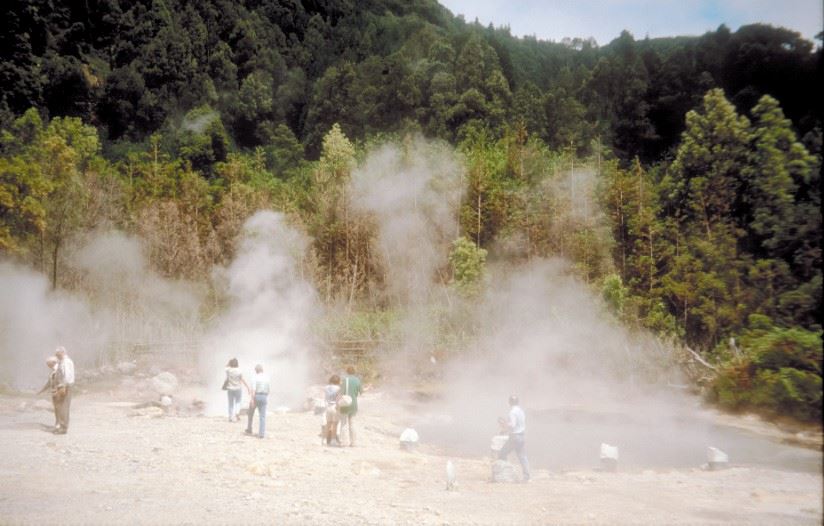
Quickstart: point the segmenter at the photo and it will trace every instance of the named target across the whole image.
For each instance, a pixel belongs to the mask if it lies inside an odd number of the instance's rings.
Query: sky
[[[798,32],[816,45],[822,44],[813,38],[821,31],[824,17],[822,0],[438,0],[455,15],[463,14],[468,23],[476,19],[485,26],[491,23],[496,27],[509,26],[513,36],[534,36],[539,39],[559,42],[565,37],[595,38],[599,45],[605,45],[619,36],[623,29],[627,29],[637,39],[676,36],[697,36],[716,29],[723,23],[734,32],[742,25],[761,23],[784,27]]]

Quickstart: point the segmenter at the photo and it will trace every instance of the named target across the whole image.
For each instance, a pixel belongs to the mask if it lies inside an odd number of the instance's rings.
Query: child
[[[334,438],[337,446],[341,446],[337,431],[339,419],[339,415],[337,405],[337,401],[340,395],[340,379],[338,375],[334,375],[329,378],[329,383],[324,388],[324,393],[326,405],[324,416],[325,417],[322,436],[326,441],[326,445],[331,445],[332,438]]]

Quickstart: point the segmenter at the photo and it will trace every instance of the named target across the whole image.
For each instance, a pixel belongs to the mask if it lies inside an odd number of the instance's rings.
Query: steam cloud
[[[152,272],[139,240],[118,232],[96,232],[68,257],[78,291],[52,290],[44,275],[7,262],[0,265],[0,354],[4,364],[2,380],[18,388],[31,388],[41,383],[45,375],[42,361],[59,345],[64,345],[82,369],[113,359],[131,358],[130,352],[139,344],[166,355],[168,364],[187,368],[196,357],[177,353],[182,347],[202,347],[201,372],[211,386],[222,380],[222,368],[230,357],[238,357],[248,379],[256,362],[263,364],[273,383],[273,402],[291,404],[301,399],[308,377],[311,343],[308,327],[320,312],[313,287],[301,275],[299,264],[309,242],[301,234],[287,226],[282,214],[261,211],[246,222],[236,259],[226,268],[217,270],[214,278],[229,302],[226,310],[207,331],[201,321],[204,292],[193,284],[165,279]]]
[[[439,275],[446,263],[450,245],[458,233],[457,214],[463,192],[463,167],[450,146],[417,138],[408,138],[403,145],[385,144],[369,154],[364,162],[352,174],[350,199],[354,208],[371,215],[377,224],[377,247],[383,261],[388,291],[393,304],[401,313],[400,329],[402,349],[391,353],[394,368],[405,368],[421,354],[431,351],[435,334],[432,330],[431,306],[445,297],[434,293],[445,292],[445,275]]]
[[[220,117],[216,111],[210,111],[191,118],[185,118],[181,124],[181,129],[195,133],[203,133],[207,126]]]
[[[462,194],[462,167],[454,153],[444,145],[427,142],[420,138],[407,140],[403,146],[385,144],[369,155],[363,164],[352,173],[351,201],[355,209],[370,213],[378,224],[378,246],[383,257],[390,293],[401,303],[417,304],[425,300],[433,287],[433,279],[437,269],[445,264],[450,242],[455,239],[457,232],[457,212]]]
[[[314,287],[301,276],[300,263],[309,241],[301,234],[287,225],[283,214],[262,210],[246,221],[236,257],[228,267],[217,272],[217,281],[221,284],[228,299],[228,308],[206,336],[206,353],[202,362],[205,376],[211,379],[210,392],[221,394],[218,385],[223,381],[222,368],[230,358],[237,357],[248,381],[255,365],[260,363],[271,380],[270,404],[282,404],[291,405],[300,401],[308,383],[312,344],[310,325],[320,312]],[[215,395],[210,405],[213,409],[225,406],[225,400]]]
[[[470,454],[487,451],[490,436],[496,432],[495,417],[505,413],[508,394],[519,394],[528,414],[529,452],[538,467],[565,468],[590,465],[601,441],[620,446],[623,461],[670,465],[698,465],[708,444],[740,452],[741,438],[721,435],[701,421],[696,399],[673,391],[667,385],[682,383],[668,353],[644,338],[629,333],[607,314],[590,288],[571,276],[565,262],[536,260],[520,265],[492,263],[484,296],[467,302],[450,295],[439,272],[445,265],[450,243],[457,235],[457,213],[462,193],[461,164],[449,148],[414,138],[403,145],[384,145],[373,151],[353,174],[349,195],[354,208],[373,217],[378,227],[377,246],[382,256],[391,303],[402,314],[401,347],[383,350],[404,360],[434,348],[438,313],[452,306],[451,319],[474,338],[452,362],[436,366],[443,391],[414,424],[424,440],[445,443]],[[271,404],[293,405],[302,400],[313,363],[311,324],[322,312],[314,288],[301,272],[301,260],[310,242],[275,212],[259,212],[246,222],[235,260],[227,267],[215,270],[214,281],[219,294],[226,299],[226,309],[207,330],[199,319],[203,294],[191,285],[153,275],[138,240],[116,232],[98,233],[69,258],[84,292],[52,291],[45,276],[9,263],[0,263],[0,357],[3,361],[2,380],[19,387],[39,386],[44,376],[43,358],[63,344],[77,361],[91,361],[124,342],[193,340],[204,334],[199,370],[213,396],[208,405],[214,413],[226,407],[218,387],[226,361],[237,356],[248,380],[255,363],[261,363],[272,380]],[[449,425],[426,414],[450,414]],[[591,219],[599,212],[587,209],[583,219]],[[578,205],[590,196],[575,193]],[[579,172],[588,179],[592,171]]]
[[[619,444],[630,461],[641,449],[646,461],[674,464],[685,457],[685,450],[698,456],[690,460],[700,464],[707,439],[707,425],[697,423],[696,401],[668,387],[682,382],[667,350],[645,336],[631,334],[610,316],[588,286],[572,276],[566,261],[534,259],[526,264],[491,263],[487,290],[481,298],[465,301],[453,295],[447,306],[438,290],[446,288],[437,275],[449,251],[448,242],[457,237],[456,218],[461,197],[460,166],[454,157],[433,155],[424,141],[402,146],[386,145],[372,153],[352,175],[352,203],[376,219],[380,249],[394,306],[402,312],[400,346],[382,351],[394,357],[394,365],[420,364],[421,351],[435,351],[438,312],[452,311],[450,322],[475,336],[451,363],[435,366],[443,391],[427,410],[452,417],[447,426],[442,419],[423,416],[416,424],[430,440],[449,444],[470,454],[486,450],[496,429],[495,417],[506,413],[509,394],[520,394],[530,414],[530,435],[547,441],[531,447],[539,465],[557,467],[585,466],[596,454],[601,441]],[[591,194],[595,186],[593,170],[580,169],[548,183],[559,202],[567,201],[565,225],[600,217]],[[655,442],[668,443],[671,448],[655,446]]]
[[[0,291],[0,354],[4,363],[3,380],[18,388],[29,387],[42,382],[44,376],[44,359],[59,345],[65,346],[72,357],[82,365],[89,366],[105,358],[114,358],[118,351],[129,351],[134,343],[174,342],[191,339],[199,330],[199,308],[201,296],[195,287],[163,278],[151,272],[139,241],[135,238],[116,232],[95,232],[86,243],[76,248],[68,257],[68,269],[75,274],[77,282],[82,285],[83,293],[64,290],[53,291],[45,275],[10,263],[0,264]]]
[[[0,288],[3,292],[0,301],[0,355],[3,361],[2,380],[17,388],[32,387],[45,378],[44,360],[60,343],[72,350],[80,342],[84,327],[92,324],[91,314],[84,304],[69,295],[50,292],[50,285],[44,275],[9,263],[0,264]]]

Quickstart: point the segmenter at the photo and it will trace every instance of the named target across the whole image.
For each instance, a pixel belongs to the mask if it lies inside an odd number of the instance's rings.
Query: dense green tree
[[[154,108],[153,97],[147,94],[143,78],[131,65],[116,70],[109,75],[104,90],[105,94],[99,105],[98,112],[108,125],[108,135],[111,140],[117,140],[124,136],[135,138],[139,137],[145,129],[158,126],[161,116]]]
[[[787,257],[797,245],[797,224],[809,222],[809,217],[800,220],[794,216],[798,210],[794,207],[799,186],[809,180],[813,163],[811,156],[797,139],[789,121],[785,118],[777,100],[765,95],[752,110],[754,120],[753,147],[748,194],[749,203],[752,220],[749,224],[749,230],[754,238],[752,249],[756,254],[766,251],[773,255]]]
[[[249,147],[262,145],[262,136],[257,130],[274,116],[274,99],[272,89],[272,77],[264,71],[256,71],[245,78],[242,82],[232,112],[232,127],[236,139],[240,145]]]
[[[726,90],[741,111],[749,110],[759,96],[769,93],[780,101],[801,137],[820,125],[820,104],[816,102],[815,63],[821,52],[792,32],[760,25],[745,26],[733,34],[724,25],[700,38],[646,39],[638,42],[626,32],[602,48],[590,40],[572,38],[556,43],[514,38],[509,31],[455,20],[433,0],[406,4],[385,0],[354,4],[345,0],[305,3],[288,1],[249,2],[161,0],[130,2],[103,0],[59,5],[43,0],[16,1],[4,3],[2,48],[9,51],[0,60],[4,104],[16,115],[34,105],[55,115],[73,115],[107,127],[110,139],[142,140],[191,109],[206,104],[219,108],[234,142],[245,148],[258,147],[261,133],[233,124],[247,98],[236,96],[244,80],[254,74],[268,74],[274,114],[262,120],[285,123],[315,157],[324,131],[335,121],[345,123],[353,137],[412,126],[453,142],[486,125],[500,137],[511,119],[530,118],[527,128],[556,148],[571,141],[582,154],[598,134],[626,164],[636,156],[647,164],[673,146],[684,128],[683,114],[697,104],[699,95],[714,85]],[[328,93],[328,68],[355,70],[354,115],[335,114],[324,120],[326,97],[314,98],[315,92]]]
[[[762,312],[786,321],[803,321],[807,325],[814,323],[821,311],[821,293],[815,284],[820,283],[821,252],[816,240],[820,239],[821,219],[819,191],[807,185],[814,179],[815,160],[800,143],[776,100],[765,95],[753,109],[754,126],[748,194],[751,218],[748,222],[750,249],[760,259],[754,269],[757,277],[764,277],[753,285],[757,296],[761,296]]]
[[[821,377],[822,347],[821,334],[800,329],[784,329],[774,326],[764,319],[745,332],[740,341],[741,353],[726,363],[712,384],[712,396],[723,406],[734,409],[757,408],[768,411],[774,415],[792,416],[805,420],[819,422],[822,412],[822,381]]]
[[[467,163],[467,190],[459,215],[462,231],[479,247],[483,247],[492,241],[505,223],[509,201],[512,196],[505,191],[504,181],[501,176],[506,170],[506,154],[504,149],[497,146],[487,131],[480,129],[464,141],[462,147]]]
[[[190,162],[193,169],[205,175],[212,175],[212,169],[215,163],[226,161],[230,148],[230,140],[219,115],[210,106],[203,106],[188,112],[181,123],[180,130],[178,134],[176,151],[181,158]]]
[[[0,33],[0,48],[3,52],[0,56],[0,83],[3,87],[2,100],[15,113],[20,114],[32,107],[36,107],[42,104],[42,88],[49,80],[44,78],[38,65],[39,59],[45,52],[48,39],[48,35],[43,14],[37,9],[32,9],[27,0],[15,0],[10,2],[4,2],[0,8],[0,17],[3,29]]]
[[[487,252],[465,237],[461,237],[452,242],[452,250],[449,256],[449,261],[452,268],[453,282],[456,288],[463,294],[470,296],[476,295],[482,287],[485,273],[484,268]]]
[[[687,127],[665,181],[667,196],[667,206],[671,207],[673,213],[687,228],[700,227],[708,241],[713,241],[713,236],[719,234],[736,235],[734,217],[741,219],[743,189],[745,182],[743,178],[747,164],[749,137],[749,122],[746,117],[738,115],[721,90],[715,89],[708,92],[700,109],[687,113]]]
[[[336,122],[323,137],[321,157],[314,175],[314,183],[317,187],[312,205],[316,213],[312,217],[309,229],[314,241],[315,252],[323,269],[323,283],[327,299],[330,299],[343,289],[351,267],[349,259],[352,246],[352,236],[349,210],[345,192],[350,175],[355,166],[355,148]]]
[[[44,201],[51,187],[43,172],[42,166],[31,158],[25,147],[28,143],[38,141],[43,129],[42,121],[34,108],[29,110],[24,116],[17,119],[11,131],[4,131],[1,138],[4,154],[0,159],[0,253],[17,253],[25,250],[32,237],[40,234],[46,229],[46,212]]]
[[[352,100],[356,99],[357,95],[353,90],[356,77],[355,68],[349,63],[336,67],[330,67],[318,81],[315,85],[311,105],[307,113],[305,126],[306,136],[304,142],[307,146],[307,155],[316,156],[324,136],[334,123],[339,122],[344,128],[353,127],[360,117],[353,114]]]
[[[524,125],[527,131],[540,137],[546,137],[548,125],[547,115],[541,111],[535,112],[536,108],[541,108],[542,104],[542,94],[539,88],[533,82],[529,82],[517,89],[513,96],[513,117]]]
[[[301,165],[304,159],[304,150],[303,146],[288,126],[284,124],[279,124],[266,127],[261,131],[265,134],[263,150],[267,169],[271,170],[274,174],[282,177],[292,172]]]

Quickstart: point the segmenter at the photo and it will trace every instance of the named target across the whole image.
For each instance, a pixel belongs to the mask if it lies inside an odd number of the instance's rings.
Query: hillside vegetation
[[[0,130],[0,254],[47,273],[54,288],[83,289],[83,279],[64,254],[79,239],[100,227],[115,227],[138,235],[147,247],[153,268],[164,275],[208,284],[213,267],[230,261],[242,222],[260,208],[283,210],[312,240],[309,271],[327,303],[345,303],[357,313],[383,313],[394,307],[385,289],[385,264],[374,247],[375,221],[351,211],[344,190],[354,167],[377,145],[392,141],[409,148],[416,135],[458,149],[465,169],[465,187],[450,262],[437,278],[472,295],[486,258],[515,260],[560,255],[572,261],[576,273],[597,288],[623,322],[690,345],[716,368],[709,395],[726,408],[755,408],[808,420],[821,418],[822,308],[820,179],[821,157],[821,51],[792,31],[761,25],[744,26],[734,33],[724,26],[703,36],[637,40],[626,31],[606,45],[578,38],[557,43],[514,37],[507,30],[465,22],[431,0],[302,0],[91,0],[81,3],[14,0],[0,6]],[[578,163],[598,174],[596,191],[603,213],[578,214],[559,183]],[[520,239],[517,250],[501,250],[503,240]]]

